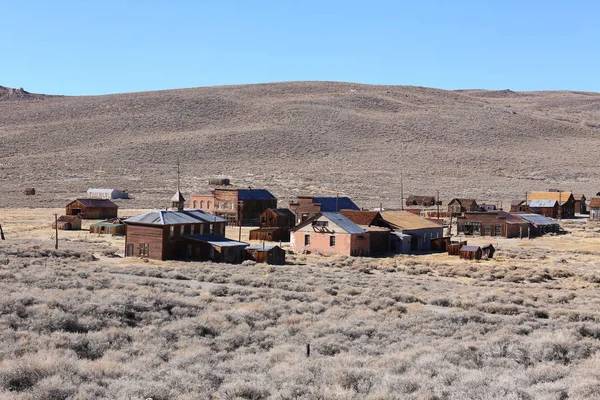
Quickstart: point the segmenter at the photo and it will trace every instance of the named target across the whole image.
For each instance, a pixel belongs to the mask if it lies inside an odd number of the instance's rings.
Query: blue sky
[[[541,90],[558,89],[600,91],[600,53],[599,2],[539,0],[407,1],[199,1],[24,1],[5,1],[1,8],[0,38],[0,85],[23,88],[38,93],[77,95],[114,93],[188,87],[300,80],[325,80],[380,84],[415,85],[449,89],[478,88],[490,89]]]

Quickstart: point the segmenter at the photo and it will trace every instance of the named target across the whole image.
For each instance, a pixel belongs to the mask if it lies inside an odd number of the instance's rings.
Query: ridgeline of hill
[[[600,94],[563,91],[527,92],[471,90],[451,91],[409,86],[382,86],[326,82],[293,82],[251,85],[212,87],[97,96],[66,97],[31,94],[21,89],[0,88],[0,207],[57,206],[84,193],[89,186],[128,189],[134,198],[127,203],[131,207],[165,207],[176,186],[176,160],[181,159],[182,191],[187,194],[205,189],[208,177],[225,175],[240,186],[267,187],[283,201],[302,193],[351,195],[361,206],[399,206],[400,197],[400,172],[404,172],[404,194],[433,194],[439,189],[441,199],[470,196],[490,202],[524,197],[526,191],[556,187],[592,195],[600,190],[598,153],[600,149]],[[26,197],[21,193],[24,187],[35,187],[40,195]]]

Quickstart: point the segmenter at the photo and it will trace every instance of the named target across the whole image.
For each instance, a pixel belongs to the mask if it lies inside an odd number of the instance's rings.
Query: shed
[[[67,205],[65,215],[78,215],[83,219],[104,219],[117,218],[118,212],[118,205],[107,199],[76,199]]]
[[[124,190],[113,189],[93,188],[89,188],[87,191],[87,198],[108,199],[128,199],[129,197],[128,192]]]
[[[458,242],[452,242],[448,244],[447,249],[448,255],[451,255],[456,256],[460,255],[460,250],[463,246],[467,245],[467,241],[462,241]]]
[[[486,245],[482,246],[482,257],[490,259],[491,258],[492,258],[495,253],[495,247],[491,244]]]
[[[255,261],[258,263],[263,263],[275,265],[285,265],[285,251],[276,245],[271,245],[267,246],[263,245],[247,246],[246,249],[246,258]]]
[[[63,215],[57,218],[57,222],[52,224],[52,228],[54,229],[58,226],[58,230],[81,230],[81,218],[77,215]]]
[[[124,221],[118,218],[114,218],[116,219],[111,219],[104,221],[91,224],[89,228],[90,233],[104,234],[117,235],[125,235],[125,226]]]
[[[560,225],[555,221],[549,218],[542,215],[534,214],[518,214],[521,218],[531,223],[534,229],[534,234],[557,233],[561,230]]]
[[[587,200],[584,194],[577,194],[573,194],[574,199],[575,213],[584,214],[588,214],[586,201]]]
[[[36,193],[36,192],[35,188],[25,188],[23,193],[26,195],[35,195]]]
[[[482,257],[482,251],[481,247],[477,246],[469,245],[465,245],[461,247],[459,254],[461,259],[476,260],[480,260]]]
[[[190,254],[190,258],[205,258],[216,262],[235,263],[241,263],[244,258],[244,250],[248,245],[248,243],[232,240],[219,236],[202,234],[184,235],[189,245],[187,249]]]
[[[594,197],[590,200],[589,207],[589,219],[591,220],[600,221],[600,197]]]

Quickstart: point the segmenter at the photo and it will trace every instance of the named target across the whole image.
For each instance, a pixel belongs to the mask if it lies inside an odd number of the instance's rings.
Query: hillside
[[[0,207],[33,206],[56,206],[84,193],[88,187],[115,187],[129,190],[134,198],[127,203],[131,207],[163,207],[176,187],[176,161],[181,159],[183,193],[204,190],[207,177],[224,174],[241,186],[268,187],[283,201],[300,193],[341,193],[350,195],[362,206],[398,206],[400,195],[400,174],[403,170],[405,194],[433,194],[439,188],[441,198],[472,196],[491,202],[524,196],[525,191],[560,187],[589,195],[600,191],[597,169],[600,144],[600,94],[562,91],[528,92],[470,90],[452,91],[406,86],[381,86],[325,82],[295,82],[252,85],[213,87],[98,96],[66,97],[15,94],[15,90],[0,89]],[[25,198],[21,190],[32,185],[41,195]]]

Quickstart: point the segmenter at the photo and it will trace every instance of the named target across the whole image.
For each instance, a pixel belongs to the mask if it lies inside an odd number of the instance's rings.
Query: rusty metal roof
[[[467,252],[476,252],[481,249],[479,246],[471,245],[464,245],[460,248],[460,252],[466,251]]]
[[[600,208],[600,197],[594,197],[590,200],[589,207],[592,208]]]
[[[585,195],[583,194],[573,194],[574,200],[576,201],[580,201],[585,199]]]
[[[442,226],[430,220],[421,217],[407,211],[383,211],[381,214],[382,218],[387,222],[398,229],[407,230],[412,230],[434,228],[442,228]]]
[[[371,225],[375,222],[378,217],[382,217],[378,211],[372,211],[350,210],[341,210],[340,213],[349,219],[353,222],[359,225]]]
[[[77,201],[79,202],[86,207],[93,208],[118,208],[118,205],[111,201],[112,200],[104,199],[96,199],[78,198],[67,205],[70,205]]]
[[[552,200],[559,201],[561,206],[568,201],[572,194],[571,192],[531,192],[528,196],[528,201],[530,202],[536,200]]]

